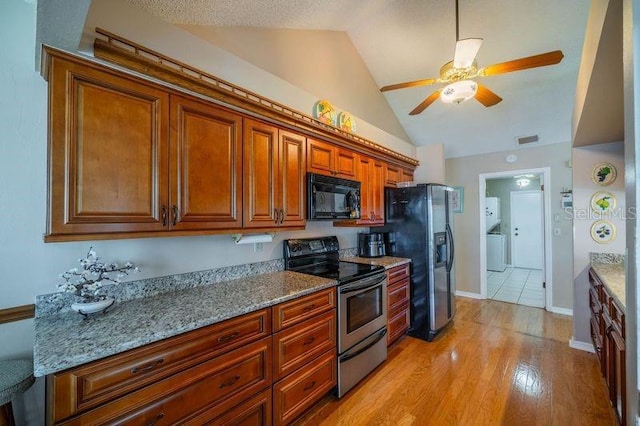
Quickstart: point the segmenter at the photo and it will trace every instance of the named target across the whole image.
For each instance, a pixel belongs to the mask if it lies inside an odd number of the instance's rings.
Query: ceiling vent
[[[518,144],[521,145],[538,142],[539,140],[539,136],[537,135],[531,135],[533,136],[528,136],[520,137],[516,138]]]

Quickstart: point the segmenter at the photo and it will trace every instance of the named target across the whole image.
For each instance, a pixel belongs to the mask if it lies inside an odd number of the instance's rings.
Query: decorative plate
[[[338,116],[338,127],[343,130],[352,133],[356,133],[356,123],[354,118],[347,112],[341,112]]]
[[[314,117],[320,121],[326,124],[337,126],[337,113],[333,105],[326,100],[319,100],[314,106]]]
[[[604,162],[596,164],[593,168],[591,177],[593,182],[599,185],[603,186],[607,186],[613,183],[616,179],[617,175],[617,171],[615,167],[610,163]]]
[[[601,214],[610,213],[616,208],[617,201],[615,197],[612,193],[605,191],[600,191],[593,194],[591,198],[590,205],[593,211]]]
[[[613,224],[608,221],[604,220],[598,220],[592,224],[590,232],[592,239],[598,243],[603,244],[607,244],[614,240],[616,236],[616,230]]]

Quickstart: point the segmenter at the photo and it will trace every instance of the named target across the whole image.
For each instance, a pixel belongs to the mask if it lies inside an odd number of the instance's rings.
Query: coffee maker
[[[383,235],[382,233],[358,233],[358,256],[363,257],[370,258],[381,257],[385,255],[385,245]]]

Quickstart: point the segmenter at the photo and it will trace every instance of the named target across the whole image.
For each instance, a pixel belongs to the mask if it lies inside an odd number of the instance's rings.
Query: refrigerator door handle
[[[447,222],[446,226],[446,230],[448,235],[449,245],[448,243],[449,249],[449,257],[446,268],[448,273],[449,272],[450,272],[453,266],[454,252],[454,245],[453,236],[451,228]]]

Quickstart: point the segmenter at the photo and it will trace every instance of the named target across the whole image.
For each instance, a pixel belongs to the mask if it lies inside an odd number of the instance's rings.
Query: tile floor
[[[487,282],[487,297],[491,299],[523,305],[537,307],[544,307],[545,295],[545,291],[542,286],[542,270],[526,269],[509,267],[503,272],[486,271],[488,275]]]

